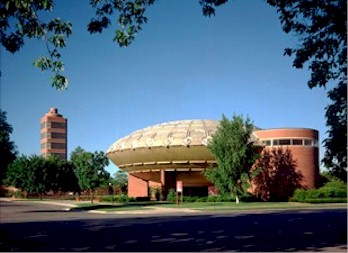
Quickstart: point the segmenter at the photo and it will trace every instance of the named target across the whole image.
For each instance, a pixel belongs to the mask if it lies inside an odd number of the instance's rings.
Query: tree
[[[7,119],[6,112],[0,109],[0,158],[1,156],[0,163],[0,184],[2,183],[7,171],[8,165],[16,159],[17,153],[16,147],[13,141],[10,140],[10,133],[11,135],[13,130],[11,125],[7,122]]]
[[[47,157],[46,161],[46,165],[48,169],[49,174],[48,177],[48,181],[52,182],[51,185],[51,189],[49,190],[65,192],[71,191],[74,192],[79,192],[79,187],[77,178],[74,172],[74,170],[71,162],[63,160],[59,157],[54,155],[52,156]]]
[[[50,70],[53,72],[51,85],[59,90],[66,88],[68,84],[68,79],[64,76],[62,74],[64,67],[59,49],[66,47],[66,38],[69,37],[72,31],[72,24],[68,21],[63,21],[59,18],[53,18],[52,20],[45,22],[39,18],[39,14],[43,11],[48,12],[52,11],[54,6],[53,0],[32,0],[28,1],[16,0],[5,0],[0,3],[0,11],[1,15],[0,20],[0,25],[1,29],[0,34],[1,45],[9,52],[14,53],[18,51],[24,44],[25,38],[33,39],[31,38],[42,39],[46,47],[48,55],[40,57],[34,62],[34,65],[42,70]]]
[[[338,176],[343,180],[347,180],[347,0],[319,0],[315,1],[309,0],[284,0],[280,1],[276,0],[266,0],[270,5],[276,7],[285,33],[293,33],[300,39],[297,48],[286,48],[284,54],[289,56],[294,55],[293,67],[298,68],[302,68],[307,63],[311,74],[308,84],[309,88],[318,87],[326,87],[330,82],[336,85],[332,90],[328,91],[328,98],[332,101],[330,105],[326,107],[326,125],[329,129],[327,132],[329,136],[323,141],[326,150],[322,162],[328,167],[332,174]]]
[[[113,186],[117,189],[119,190],[117,191],[123,192],[127,190],[128,174],[125,172],[121,170],[119,170],[114,173],[113,184]]]
[[[45,158],[35,155],[33,155],[28,157],[22,156],[11,165],[8,172],[7,178],[7,182],[11,185],[28,192],[34,192],[38,193],[41,200],[45,194],[44,193],[52,189],[53,182],[50,180],[49,176],[50,172],[47,166]]]
[[[19,189],[26,194],[28,192],[29,192],[33,191],[34,185],[34,175],[32,170],[31,170],[27,168],[31,168],[29,159],[26,156],[22,155],[18,157],[8,166],[8,170],[6,176],[4,180],[5,185],[9,186],[13,186]]]
[[[78,179],[79,187],[80,185],[81,190],[88,190],[90,193],[91,203],[93,203],[93,194],[95,189],[109,180],[110,174],[103,168],[109,164],[109,160],[103,152],[99,152],[95,151],[95,153],[87,152],[80,147],[77,147],[71,154],[71,161],[74,167],[75,172]]]
[[[227,119],[224,114],[217,130],[212,137],[211,141],[208,145],[209,150],[212,152],[217,162],[217,167],[206,170],[205,175],[219,190],[223,194],[229,194],[236,198],[236,203],[239,203],[239,196],[243,195],[247,191],[248,187],[246,185],[251,176],[251,168],[259,156],[259,152],[250,139],[250,137],[254,127],[249,118],[248,117],[245,121],[242,116],[233,116],[232,120]]]
[[[52,183],[49,179],[49,172],[47,167],[45,158],[35,155],[33,155],[29,157],[29,167],[27,168],[26,169],[32,172],[33,176],[33,182],[32,191],[38,193],[41,200],[43,197],[45,192],[51,190]]]
[[[326,108],[327,126],[331,128],[328,131],[329,137],[324,140],[323,142],[326,149],[325,154],[323,160],[324,165],[328,168],[332,175],[337,177],[347,183],[347,86],[340,82],[338,86],[330,91],[328,93],[329,98],[334,102]]]
[[[34,192],[39,193],[40,199],[42,199],[45,193],[51,190],[56,191],[78,191],[77,178],[70,163],[62,160],[59,157],[53,156],[48,157],[47,159],[36,155],[29,156],[29,157],[22,155],[13,162],[9,166],[5,181],[5,185],[17,187],[24,192]]]

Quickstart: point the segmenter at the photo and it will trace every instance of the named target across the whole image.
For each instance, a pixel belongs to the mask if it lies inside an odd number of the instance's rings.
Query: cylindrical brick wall
[[[274,129],[260,130],[253,132],[259,139],[262,142],[266,145],[265,148],[274,148],[278,147],[287,148],[291,151],[294,160],[296,161],[297,165],[296,171],[300,173],[303,177],[302,186],[306,188],[314,188],[318,186],[319,174],[319,155],[318,140],[318,131],[313,129],[299,128],[284,128],[280,129]],[[289,144],[284,144],[287,140],[291,140]]]

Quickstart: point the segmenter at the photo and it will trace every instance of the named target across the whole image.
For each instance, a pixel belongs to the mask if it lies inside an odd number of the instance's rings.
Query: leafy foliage
[[[0,163],[0,185],[3,180],[7,171],[7,168],[10,163],[16,159],[17,153],[16,147],[13,141],[10,140],[10,136],[12,133],[13,129],[11,125],[7,122],[7,119],[6,112],[0,109],[0,158],[1,156]]]
[[[74,172],[72,163],[68,161],[63,160],[57,156],[49,156],[46,160],[46,166],[49,172],[48,180],[53,183],[51,183],[50,190],[57,191],[66,192],[70,191],[75,192],[79,192],[80,190],[77,178]]]
[[[0,3],[0,11],[1,15],[0,20],[0,28],[1,26],[0,37],[1,45],[8,51],[12,53],[19,51],[24,44],[25,37],[30,39],[34,38],[43,40],[47,49],[48,55],[39,57],[34,63],[34,65],[42,70],[50,70],[53,72],[51,85],[59,90],[65,89],[68,84],[68,79],[61,74],[64,69],[64,65],[61,59],[61,55],[58,51],[66,46],[66,39],[71,35],[72,29],[72,24],[68,21],[64,21],[59,18],[55,18],[46,22],[39,19],[39,15],[42,11],[49,12],[53,10],[54,5],[52,0],[38,0],[34,1],[10,0],[5,0]]]
[[[98,0],[91,0],[90,3],[92,7],[96,9],[96,17],[92,19],[88,25],[88,31],[91,33],[101,33],[105,29],[112,25],[111,16],[116,15],[117,16],[116,20],[119,27],[115,32],[114,41],[118,43],[121,47],[130,45],[134,39],[136,34],[142,29],[142,25],[146,23],[148,19],[144,15],[146,8],[151,5],[156,1],[152,0],[135,0],[131,1],[115,0],[106,0],[102,1]]]
[[[249,118],[245,120],[240,116],[233,116],[232,120],[227,119],[224,114],[223,117],[217,130],[208,146],[209,149],[213,154],[217,162],[217,167],[206,170],[205,175],[219,190],[224,195],[228,194],[236,198],[236,202],[239,203],[239,196],[244,195],[249,187],[248,182],[251,176],[251,168],[259,156],[258,152],[250,138],[252,132],[254,127]]]
[[[110,174],[106,171],[104,167],[108,165],[109,161],[103,152],[99,152],[95,151],[95,153],[87,152],[80,147],[77,147],[71,154],[71,161],[74,167],[76,175],[78,179],[79,187],[80,185],[81,190],[86,190],[90,191],[91,197],[91,201],[93,204],[93,193],[96,188],[108,182],[110,178]]]
[[[125,192],[127,191],[128,175],[127,173],[121,170],[119,170],[115,172],[114,175],[112,182],[113,186],[121,192]]]
[[[347,180],[347,86],[341,81],[337,87],[328,92],[329,97],[333,102],[332,104],[326,107],[326,113],[327,123],[326,125],[331,128],[328,131],[329,137],[324,140],[323,142],[326,149],[324,157],[323,162],[326,167],[330,169],[331,174],[337,177],[346,182]]]
[[[120,203],[127,202],[135,202],[135,198],[129,197],[127,195],[121,194],[119,195],[114,195],[100,196],[100,202],[122,202]]]
[[[318,189],[303,190],[299,189],[294,192],[294,195],[292,199],[293,201],[304,202],[310,202],[314,203],[325,202],[337,202],[335,201],[342,202],[342,200],[348,201],[347,200],[347,184],[340,180],[336,179],[328,182],[322,187]]]
[[[330,80],[345,80],[346,76],[347,42],[346,43],[347,29],[347,17],[346,13],[347,3],[345,0],[317,0],[319,1],[305,0],[298,1],[292,0],[284,1],[266,0],[270,5],[276,7],[285,33],[295,33],[300,39],[301,44],[297,44],[297,48],[286,48],[284,55],[295,55],[293,66],[297,68],[303,68],[304,63],[309,63],[309,68],[311,71],[311,77],[308,83],[310,88],[317,86],[326,86]]]
[[[175,189],[171,188],[171,190],[170,188],[166,197],[166,200],[170,202],[175,203],[176,201],[176,194]]]
[[[21,190],[21,191],[25,191],[29,192],[35,190],[33,189],[34,183],[34,178],[33,171],[29,168],[31,168],[29,159],[25,155],[21,155],[9,165],[5,180],[4,181],[5,185],[12,186],[13,186]]]
[[[46,159],[40,156],[34,155],[28,157],[23,155],[16,159],[13,163],[10,164],[5,180],[5,184],[18,188],[22,191],[39,193],[41,198],[45,192],[51,191],[78,191],[77,180],[70,163],[62,160],[58,157],[53,156]]]
[[[277,8],[283,28],[286,33],[293,33],[299,38],[299,42],[296,48],[289,48],[285,49],[285,55],[294,55],[293,67],[298,68],[303,68],[304,64],[308,63],[311,76],[308,85],[310,88],[317,87],[326,87],[329,82],[337,82],[337,86],[328,92],[328,96],[332,102],[326,109],[326,117],[329,137],[325,139],[323,143],[326,148],[325,156],[322,162],[330,169],[333,174],[338,176],[343,180],[347,181],[347,70],[347,0],[303,0],[299,1],[293,0],[282,1],[270,0],[266,0],[269,4]]]

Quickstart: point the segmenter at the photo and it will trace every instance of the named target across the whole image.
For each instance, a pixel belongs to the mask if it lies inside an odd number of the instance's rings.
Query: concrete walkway
[[[200,210],[196,210],[187,208],[177,208],[159,207],[144,207],[140,210],[136,210],[116,211],[105,211],[95,210],[91,210],[88,212],[94,213],[113,214],[156,214],[175,213],[197,213],[201,212]]]
[[[153,214],[176,213],[195,213],[200,212],[202,211],[186,208],[178,208],[160,207],[146,206],[141,209],[137,210],[114,211],[89,210],[85,210],[88,212],[92,213],[115,214]],[[74,209],[79,207],[78,202],[79,204],[83,203],[87,203],[86,204],[90,203],[90,201],[78,201],[80,202],[65,200],[58,200],[54,201],[50,200],[41,200],[43,201],[35,200],[22,199],[6,198],[0,198],[0,201],[5,201],[9,202],[16,201],[22,201],[41,204],[53,205],[67,207],[66,211],[70,211]],[[112,206],[111,203],[110,206]]]
[[[142,214],[146,215],[157,214],[190,214],[197,213],[195,214],[203,213],[210,210],[201,210],[186,208],[161,207],[149,205],[150,206],[144,206],[141,208],[133,210],[124,210],[116,211],[118,210],[110,211],[98,210],[94,210],[88,207],[87,206],[85,210],[78,204],[85,203],[89,205],[90,201],[81,201],[77,202],[72,200],[41,200],[43,201],[35,200],[22,199],[8,198],[0,198],[0,201],[20,201],[41,204],[54,205],[59,206],[66,207],[65,211],[73,211],[75,208],[86,212],[102,214]],[[346,203],[335,203],[331,204],[326,204],[324,208],[324,205],[298,208],[298,210],[319,209],[344,208],[348,208]],[[260,208],[261,209],[248,209],[234,210],[234,211],[261,212],[265,212],[287,210],[297,210],[295,209],[286,209],[288,208],[280,209],[276,209],[268,208],[264,209]],[[110,208],[117,207],[117,205],[112,205],[109,203],[97,203],[100,204],[110,206]],[[95,207],[98,209],[98,206]]]

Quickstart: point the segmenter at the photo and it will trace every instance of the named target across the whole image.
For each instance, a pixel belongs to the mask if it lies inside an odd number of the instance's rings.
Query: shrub
[[[5,195],[7,197],[23,198],[24,196],[23,192],[20,190],[13,191],[12,190],[8,191]]]
[[[167,196],[166,200],[173,203],[176,201],[176,195],[175,190],[171,188],[168,193]]]
[[[333,180],[329,182],[328,182],[322,187],[318,189],[300,190],[299,189],[295,191],[293,196],[290,201],[306,202],[311,203],[322,203],[337,202],[341,202],[344,198],[346,202],[347,194],[347,186],[343,181],[337,180]]]
[[[197,197],[195,201],[196,202],[207,202],[208,197],[207,196],[203,196],[201,197]]]
[[[126,196],[128,195],[121,194],[119,195],[108,195],[100,196],[100,202],[122,202],[120,203],[129,202],[134,202],[135,200],[136,199]]]
[[[183,196],[183,202],[204,202],[205,200],[205,198],[204,197],[192,196]]]
[[[295,191],[293,197],[290,199],[294,201],[298,201],[300,202],[305,200],[306,196],[306,190],[298,189],[296,190]]]

